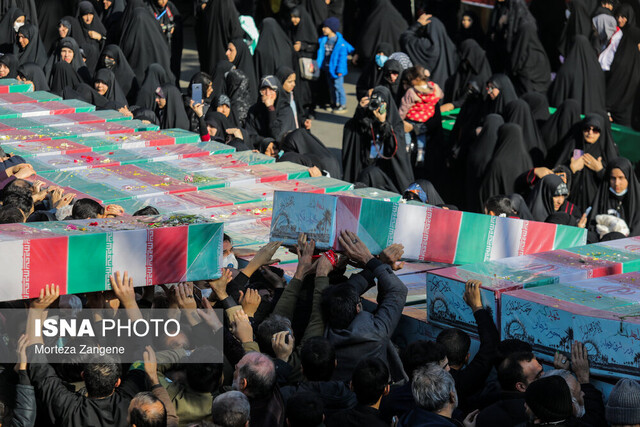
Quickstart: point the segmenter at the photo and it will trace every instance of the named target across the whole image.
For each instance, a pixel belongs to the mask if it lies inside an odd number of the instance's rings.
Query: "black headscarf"
[[[558,49],[561,55],[567,56],[573,47],[576,36],[584,36],[590,45],[595,49],[599,49],[599,39],[592,21],[592,16],[594,9],[588,0],[573,0],[567,4],[571,13],[559,41]]]
[[[290,93],[286,93],[283,87],[283,94],[286,98],[290,105],[292,110],[296,116],[298,124],[298,127],[302,127],[303,115],[302,108],[302,103],[299,99],[298,93],[297,92],[299,79],[297,79],[295,89]],[[287,66],[279,67],[275,75],[278,80],[284,85],[284,83],[292,74],[296,74],[294,70]],[[292,99],[295,101],[295,108],[291,103]]]
[[[557,70],[560,65],[559,56],[558,43],[564,28],[566,20],[566,6],[564,2],[555,0],[532,0],[529,4],[530,13],[535,17],[538,27],[539,38],[546,51],[553,71]]]
[[[507,53],[511,53],[514,47],[517,33],[521,26],[527,23],[533,23],[535,26],[535,19],[531,14],[525,0],[505,0],[496,2],[491,14],[489,22],[489,28],[488,35],[495,41],[504,43]],[[505,24],[499,24],[503,15],[507,16]]]
[[[520,97],[520,99],[524,100],[529,105],[532,114],[537,123],[540,130],[542,130],[542,127],[550,117],[549,107],[549,103],[546,96],[544,94],[537,92],[530,92]]]
[[[506,123],[498,130],[498,142],[492,160],[487,169],[480,191],[480,200],[484,203],[489,197],[499,195],[508,195],[516,192],[516,180],[520,175],[533,168],[533,164],[524,144],[522,131],[519,125],[510,123]]]
[[[47,80],[43,71],[41,67],[36,64],[30,63],[26,63],[18,66],[18,74],[34,84],[34,91],[49,91],[49,86]]]
[[[277,69],[281,66],[293,67],[293,48],[290,40],[275,19],[271,18],[265,18],[262,22],[261,26],[260,37],[254,53],[256,76],[261,77],[267,75],[275,75]]]
[[[630,230],[630,236],[635,236],[640,235],[640,184],[634,173],[632,164],[628,159],[620,157],[611,160],[606,169],[604,176],[592,205],[592,210],[589,216],[589,222],[592,227],[597,215],[606,214],[612,214],[621,218],[626,222]],[[627,194],[620,196],[613,193],[610,189],[610,176],[613,169],[620,169],[628,180]]]
[[[122,51],[116,44],[109,44],[103,49],[98,68],[109,68],[114,74],[117,81],[130,102],[135,102],[139,89],[139,83],[134,72]],[[107,67],[105,60],[107,56],[114,59],[115,63],[112,68]]]
[[[558,164],[564,164],[569,165],[575,149],[591,154],[596,159],[602,156],[602,163],[605,168],[610,161],[618,156],[618,149],[612,137],[610,129],[601,115],[592,113],[588,113],[574,128],[571,135],[565,140],[560,143],[564,149],[559,157]],[[598,188],[603,177],[604,169],[599,173],[594,172],[585,166],[583,169],[573,174],[570,200],[575,204],[584,212],[595,196]],[[585,143],[582,129],[589,126],[597,127],[601,131],[599,139],[593,144]]]
[[[119,24],[123,17],[125,6],[125,0],[111,0],[112,2],[111,6],[106,11],[102,7],[100,19],[107,31],[107,38],[108,42],[118,39]]]
[[[549,174],[537,182],[529,196],[527,203],[535,221],[544,222],[548,216],[555,212],[553,198],[555,196],[568,196],[568,187],[560,177],[554,174]]]
[[[146,75],[137,96],[136,105],[148,109],[155,109],[155,92],[157,88],[172,81],[165,68],[164,68],[159,64],[150,64],[146,72]]]
[[[233,127],[229,123],[227,118],[223,114],[211,109],[206,113],[204,120],[208,127],[211,127],[217,130],[215,135],[213,138],[214,140],[225,143],[226,138],[226,129]]]
[[[249,81],[242,71],[233,69],[227,75],[225,81],[226,93],[230,100],[233,120],[237,126],[243,126],[245,122],[249,109],[253,100],[250,98]]]
[[[117,81],[115,76],[113,72],[105,68],[104,68],[97,71],[94,78],[94,82],[101,81],[105,83],[108,87],[108,89],[104,96],[107,100],[112,101],[120,108],[125,106],[128,104],[124,92]]]
[[[163,96],[166,100],[166,106],[161,111],[156,106],[156,112],[161,121],[160,129],[178,128],[186,130],[189,130],[189,120],[185,111],[181,91],[171,83],[161,85]]]
[[[456,73],[458,67],[459,61],[456,47],[447,34],[444,26],[441,21],[436,18],[432,17],[430,23],[423,27],[419,23],[415,24],[402,34],[400,41],[402,46],[402,50],[408,54],[414,64],[420,64],[429,70],[431,74],[431,79],[442,88],[444,88],[449,78]]]
[[[74,38],[79,45],[78,40],[84,40],[84,37],[82,33],[82,30],[78,21],[75,17],[71,16],[64,16],[58,21],[57,28],[61,25],[67,28],[68,32],[64,38]],[[54,46],[49,50],[50,54],[48,55],[50,56],[55,53],[58,48],[58,44],[64,39],[59,35],[59,31],[60,30],[56,29],[56,35]]]
[[[559,69],[555,80],[549,90],[550,105],[556,107],[569,98],[577,100],[580,104],[582,112],[605,112],[605,75],[598,61],[597,55],[590,43],[583,35],[577,35],[563,65]]]
[[[374,88],[381,80],[383,67],[378,66],[374,57],[369,62],[363,70],[356,84],[356,93],[358,100],[367,95],[368,90]],[[382,52],[388,57],[394,52],[391,44],[384,42],[377,47],[375,54]]]
[[[341,166],[338,160],[320,140],[305,129],[297,129],[286,136],[281,147],[284,152],[293,152],[298,153],[309,159],[312,163],[320,169],[329,173],[332,178],[341,179],[342,175]]]
[[[16,44],[16,51],[20,64],[29,63],[35,63],[42,67],[44,67],[47,61],[47,53],[44,45],[39,36],[38,29],[34,24],[27,23],[19,29],[19,34],[21,34],[29,40],[29,42],[25,49],[20,48],[19,44]]]
[[[370,111],[359,107],[354,117],[345,124],[343,136],[342,165],[343,164],[344,179],[353,182],[358,180],[363,171],[369,166],[374,166],[394,184],[395,191],[399,192],[406,188],[414,179],[410,159],[406,149],[404,134],[404,126],[390,92],[386,87],[377,86],[371,94],[387,104],[387,115],[385,123],[380,123]],[[374,135],[380,135],[376,144],[384,158],[369,159]]]
[[[0,0],[0,16],[4,16],[12,7],[17,7],[22,10],[25,14],[26,21],[35,24],[33,25],[38,25],[38,9],[35,4],[34,0]]]
[[[500,128],[504,123],[504,119],[499,114],[490,114],[485,117],[481,132],[470,146],[468,150],[466,162],[465,209],[472,212],[481,212],[483,207],[478,197],[479,189],[498,142],[498,132]]]
[[[482,24],[480,18],[477,13],[471,10],[467,10],[462,14],[462,18],[466,17],[470,18],[472,22],[470,28],[465,28],[460,25],[458,32],[456,36],[456,43],[460,46],[466,40],[472,39],[480,46],[484,46],[485,38],[485,34],[482,28]]]
[[[14,79],[17,77],[18,69],[19,64],[18,59],[15,55],[11,54],[5,54],[0,57],[0,63],[6,65],[9,70],[8,75],[4,78],[10,78]]]
[[[104,44],[102,40],[99,41],[94,39],[89,36],[89,31],[93,31],[98,33],[104,37],[107,35],[107,31],[100,19],[92,3],[86,0],[79,2],[76,17],[82,31],[82,38],[78,38],[78,34],[73,35],[76,39],[83,50],[85,55],[87,68],[92,72],[96,68],[101,50]],[[86,24],[82,18],[82,15],[93,14],[93,19],[91,24]]]
[[[506,123],[514,123],[520,125],[523,133],[524,142],[533,162],[534,166],[543,166],[546,155],[546,148],[536,122],[527,103],[521,99],[517,99],[507,104],[502,114]]]
[[[201,43],[198,50],[200,59],[201,69],[206,71],[213,70],[219,60],[227,59],[225,55],[229,41],[243,37],[244,32],[240,26],[239,15],[233,0],[218,0],[208,3],[204,12],[203,21],[198,27],[203,33],[202,41],[207,43]]]
[[[535,23],[525,23],[517,31],[513,48],[510,54],[509,73],[516,89],[516,92],[520,94],[533,91],[546,93],[551,80],[551,71],[550,64],[545,51],[538,37]]]
[[[400,50],[400,36],[407,28],[407,22],[389,0],[359,0],[360,9],[359,26],[360,30],[356,46],[356,50],[363,64],[365,64],[375,56],[375,50],[381,43],[385,42],[392,45],[394,51]]]
[[[449,87],[445,88],[445,102],[451,102],[457,107],[462,105],[468,94],[467,86],[471,81],[480,82],[482,86],[491,76],[492,72],[485,52],[472,37],[461,42],[459,47],[460,61],[456,72],[453,78],[449,80]]]
[[[280,144],[287,133],[296,129],[294,116],[289,104],[283,95],[284,92],[281,87],[280,83],[274,75],[270,77],[277,81],[278,87],[276,90],[277,96],[274,104],[275,114],[267,109],[263,102],[259,101],[249,109],[245,123],[245,127],[251,136],[251,142],[255,147],[259,147],[265,140],[274,139]]]
[[[235,67],[243,72],[249,81],[250,98],[253,103],[258,97],[258,78],[261,78],[265,76],[258,77],[255,70],[253,58],[247,45],[242,38],[237,38],[230,41],[235,47],[237,52],[233,62]]]
[[[139,82],[143,79],[146,71],[150,64],[157,63],[161,65],[167,72],[173,82],[174,78],[171,72],[170,54],[170,50],[160,26],[148,9],[143,6],[134,8],[131,12],[131,18],[127,23],[123,23],[123,27],[119,45],[132,67]]]
[[[568,99],[560,105],[556,111],[544,124],[541,128],[541,132],[547,148],[547,166],[553,166],[566,161],[564,158],[560,159],[563,154],[564,150],[563,144],[558,143],[567,139],[574,130],[574,128],[581,119],[580,113],[581,109],[579,103],[572,99]]]
[[[14,29],[14,22],[21,16],[25,16],[25,12],[16,7],[11,7],[0,21],[0,53],[13,53],[17,35]]]
[[[630,4],[622,4],[615,14],[627,17],[628,21],[622,29],[623,35],[611,65],[606,88],[606,105],[615,123],[627,126],[631,126],[633,114],[638,115],[637,110],[640,106],[640,101],[638,97],[640,93],[640,53],[637,48],[640,41],[640,29],[635,26],[635,14]]]
[[[389,59],[384,65],[381,78],[378,85],[388,88],[396,105],[399,106],[401,97],[404,95],[403,88],[401,82],[402,81],[403,69],[401,65],[397,60]],[[397,73],[398,76],[395,82],[391,83],[390,78],[390,73]]]
[[[50,56],[45,67],[45,75],[50,76],[53,67],[56,63],[63,62],[61,55],[61,51],[64,47],[72,50],[74,54],[71,64],[73,70],[76,71],[83,80],[90,81],[90,76],[84,62],[80,48],[76,40],[71,37],[62,38],[57,45],[54,54]]]
[[[54,48],[56,42],[59,38],[58,28],[60,19],[67,15],[73,14],[74,10],[75,2],[71,0],[35,0],[36,7],[39,13],[38,20],[39,32],[48,52]]]
[[[158,126],[160,126],[160,122],[157,116],[154,111],[149,109],[143,108],[136,106],[131,106],[130,109],[133,115],[133,118],[138,120],[145,121],[145,120]]]
[[[314,54],[317,49],[318,41],[318,31],[309,13],[302,6],[297,6],[291,10],[291,15],[301,18],[299,24],[295,26],[289,21],[287,25],[289,39],[293,44],[297,41],[301,41],[301,49],[299,53],[301,56],[310,57]]]
[[[228,71],[229,72],[235,67],[232,63],[225,59],[218,62],[213,70],[211,74],[212,78],[213,88],[213,98],[216,99],[221,95],[226,93],[226,89],[225,82]],[[252,97],[252,103],[254,100]]]
[[[61,96],[66,87],[72,89],[78,87],[82,82],[82,80],[71,64],[64,61],[60,61],[53,64],[49,80],[50,91]]]
[[[487,96],[486,101],[486,113],[493,113],[502,114],[506,105],[510,102],[518,98],[512,82],[509,77],[503,74],[494,74],[487,82],[487,84],[491,82],[500,91],[496,99],[492,100]],[[486,92],[484,87],[481,89]]]

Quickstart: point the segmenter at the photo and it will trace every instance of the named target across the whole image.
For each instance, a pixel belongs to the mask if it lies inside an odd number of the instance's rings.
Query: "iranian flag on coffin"
[[[110,289],[109,277],[114,271],[128,272],[135,286],[142,286],[208,279],[219,277],[222,249],[223,225],[214,223],[192,223],[194,216],[186,216],[188,222],[183,226],[177,217],[152,217],[123,220],[112,219],[0,225],[0,247],[3,255],[0,259],[0,264],[3,274],[0,278],[0,300],[4,301],[36,297],[44,286],[52,283],[60,286],[61,294],[90,292]]]
[[[442,209],[430,206],[388,202],[381,200],[342,196],[288,192],[275,192],[274,202],[272,240],[282,240],[286,243],[294,242],[298,233],[302,232],[323,238],[315,238],[317,247],[342,250],[338,238],[339,231],[348,230],[356,233],[373,253],[379,253],[392,243],[404,244],[404,259],[461,264],[483,262],[490,260],[582,245],[586,242],[586,230],[574,227],[490,216]]]

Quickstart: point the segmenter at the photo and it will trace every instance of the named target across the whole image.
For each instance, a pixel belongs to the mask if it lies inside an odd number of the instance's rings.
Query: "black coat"
[[[52,366],[46,363],[46,358],[42,355],[35,354],[33,345],[27,348],[27,353],[31,362],[28,366],[28,372],[31,383],[39,392],[39,396],[42,402],[48,409],[50,415],[56,425],[63,425],[72,427],[114,425],[127,425],[128,406],[132,398],[138,393],[146,390],[146,374],[140,370],[132,370],[127,373],[120,386],[116,388],[113,394],[108,397],[100,399],[93,399],[69,390],[55,372]]]
[[[525,412],[525,404],[524,393],[515,392],[502,392],[500,400],[484,409],[479,413],[476,419],[476,427],[512,427],[527,421],[528,418]]]
[[[342,411],[337,413],[333,416],[326,419],[326,427],[358,427],[362,426],[373,427],[387,427],[389,424],[385,422],[381,419],[379,410],[372,407],[359,404],[355,408]]]

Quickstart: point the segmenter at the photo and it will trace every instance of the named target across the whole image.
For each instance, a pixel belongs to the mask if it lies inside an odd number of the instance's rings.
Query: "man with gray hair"
[[[213,400],[212,407],[212,420],[215,425],[222,427],[248,427],[250,418],[250,404],[248,398],[242,393],[238,391],[229,391],[218,396]]]
[[[409,426],[450,427],[456,426],[451,419],[453,412],[458,404],[458,399],[454,380],[450,373],[441,368],[438,364],[428,364],[427,366],[420,368],[414,372],[412,384],[412,393],[416,403],[417,407],[404,415],[398,423],[398,427]]]
[[[276,382],[276,374],[274,362],[264,354],[256,352],[248,353],[237,363],[233,379],[233,387],[247,396],[250,404],[251,427],[283,426],[285,419],[285,413],[283,400]]]
[[[573,415],[580,420],[580,424],[595,426],[602,425],[606,425],[605,410],[602,393],[596,387],[590,383],[590,368],[587,350],[583,343],[577,341],[573,341],[571,354],[570,356],[557,352],[554,358],[554,370],[545,373],[544,376],[558,375],[565,380],[571,392],[573,408]]]

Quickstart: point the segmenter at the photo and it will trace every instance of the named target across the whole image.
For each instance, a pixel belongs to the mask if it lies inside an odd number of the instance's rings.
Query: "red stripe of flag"
[[[427,214],[427,218],[424,225],[424,238],[426,238],[426,245],[421,252],[424,252],[424,259],[429,259],[438,262],[453,263],[455,258],[459,231],[462,220],[462,212],[458,211],[446,210],[434,208],[429,208]]]
[[[54,284],[59,286],[61,295],[67,293],[67,271],[66,271],[68,251],[68,237],[54,237],[56,238],[33,239],[28,242],[29,247],[29,253],[28,276],[23,275],[23,285],[27,285],[23,288],[25,298],[33,298],[39,296],[39,292],[47,284]],[[24,283],[25,277],[28,277],[28,283]],[[23,264],[23,268],[28,266]]]
[[[179,226],[181,227],[162,228],[152,229],[153,249],[152,271],[153,277],[153,284],[163,284],[179,282],[186,273],[187,265],[188,239],[188,226]]]

